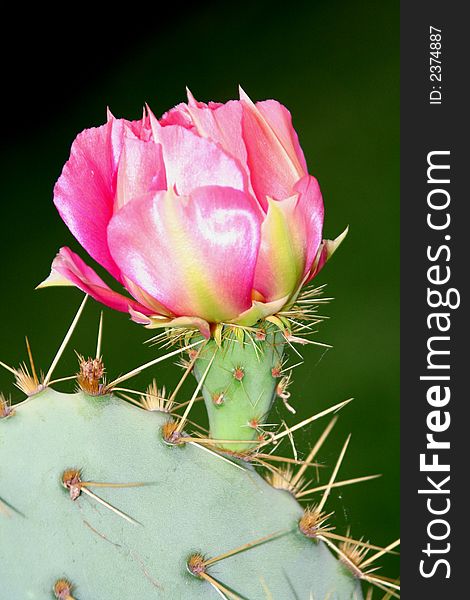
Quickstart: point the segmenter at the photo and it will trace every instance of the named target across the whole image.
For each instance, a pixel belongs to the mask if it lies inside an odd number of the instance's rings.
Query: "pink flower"
[[[212,323],[227,322],[251,325],[291,304],[297,296],[302,285],[315,276],[343,239],[344,234],[334,241],[322,241],[323,201],[317,180],[310,175],[287,109],[275,100],[254,103],[241,90],[240,100],[222,104],[197,102],[188,91],[188,103],[178,105],[158,120],[148,108],[141,120],[132,122],[109,115],[106,125],[82,132],[73,143],[70,156],[54,189],[54,202],[65,223],[87,252],[128,291],[132,299],[113,290],[69,248],[62,248],[54,260],[50,277],[39,286],[74,285],[111,308],[130,313],[134,320],[149,327],[176,325],[196,327],[208,338]]]

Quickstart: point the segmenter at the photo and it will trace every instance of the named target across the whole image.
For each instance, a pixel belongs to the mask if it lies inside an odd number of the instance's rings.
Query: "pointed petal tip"
[[[333,240],[332,241],[328,240],[326,240],[328,248],[328,258],[332,256],[337,249],[347,236],[349,232],[349,224],[342,233]]]
[[[144,107],[144,111],[146,111],[147,117],[148,115],[151,119],[152,117],[156,119],[156,118],[148,102],[145,102]]]
[[[320,245],[315,259],[307,279],[307,282],[317,275],[333,255],[346,237],[349,231],[349,226],[347,226],[343,232],[333,240],[324,239]]]
[[[150,108],[148,104],[146,102],[146,105],[150,122],[150,125],[152,133],[154,140],[157,139],[158,135],[158,130],[161,129],[161,125],[158,119]]]
[[[242,313],[236,318],[231,321],[233,323],[245,326],[251,326],[260,320],[264,319],[279,312],[286,305],[289,300],[289,295],[288,295],[276,300],[268,302],[262,302],[254,300],[251,307]]]
[[[238,86],[239,94],[239,98],[240,100],[244,100],[249,103],[252,104],[253,104],[250,98],[246,92],[244,90],[240,84]]]
[[[132,321],[143,326],[148,329],[166,328],[179,327],[177,328],[198,329],[205,339],[210,339],[211,335],[211,331],[209,323],[203,319],[195,317],[184,317],[186,316],[172,318],[161,315],[155,314],[147,316],[129,306],[129,312]]]
[[[128,311],[133,322],[146,326],[148,326],[152,324],[152,319],[148,316],[136,310],[134,310],[129,304],[128,309]]]
[[[35,287],[34,290],[44,289],[48,287],[65,286],[70,286],[74,287],[74,284],[69,281],[69,280],[52,269],[49,276]]]
[[[151,310],[137,301],[112,290],[99,276],[94,270],[90,267],[76,254],[69,247],[62,247],[54,259],[52,264],[50,276],[37,287],[41,288],[53,286],[67,286],[76,287],[92,297],[99,302],[109,307],[122,312],[127,312],[129,305],[143,314],[151,312]]]
[[[64,286],[69,286],[74,287],[74,285],[68,278],[63,275],[56,269],[56,265],[61,261],[63,256],[69,249],[65,247],[61,247],[56,255],[53,261],[51,266],[51,270],[49,276],[41,282],[34,288],[35,290],[42,289],[49,287]]]
[[[194,96],[190,90],[188,86],[186,86],[186,91],[188,103],[188,105],[193,107],[197,107],[197,101]]]

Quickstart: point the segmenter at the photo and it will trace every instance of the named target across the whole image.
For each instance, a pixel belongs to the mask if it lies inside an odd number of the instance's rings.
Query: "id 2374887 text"
[[[429,95],[429,103],[432,105],[440,105],[442,101],[442,31],[438,28],[430,25],[429,32],[429,78],[432,85],[432,88]]]

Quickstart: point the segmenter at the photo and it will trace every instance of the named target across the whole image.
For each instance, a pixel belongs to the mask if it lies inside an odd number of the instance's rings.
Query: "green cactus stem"
[[[283,375],[282,367],[285,339],[280,330],[269,323],[267,328],[258,328],[251,331],[235,329],[218,341],[212,339],[203,346],[194,366],[194,374],[199,382],[203,376],[211,359],[212,363],[203,381],[202,391],[209,419],[211,437],[217,440],[239,440],[239,444],[221,442],[218,446],[234,451],[244,451],[253,446],[244,442],[257,440],[263,433],[263,426],[268,420],[268,416],[276,396],[285,394],[288,378]]]

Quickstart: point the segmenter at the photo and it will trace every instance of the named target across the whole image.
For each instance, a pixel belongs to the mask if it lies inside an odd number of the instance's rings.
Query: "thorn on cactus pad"
[[[145,410],[152,411],[157,411],[167,413],[171,413],[174,407],[174,402],[173,397],[167,398],[166,395],[166,387],[158,388],[156,380],[154,378],[151,384],[149,384],[144,395],[141,395],[141,403]]]
[[[317,491],[325,490],[329,485],[318,488],[307,489],[311,486],[310,482],[304,477],[307,468],[314,466],[321,466],[314,462],[314,459],[324,443],[337,421],[338,417],[334,417],[329,423],[316,442],[310,451],[306,459],[300,463],[301,465],[296,473],[288,466],[278,469],[272,469],[265,478],[275,489],[283,489],[290,492],[298,499],[311,493],[313,489]]]
[[[44,387],[48,387],[51,382],[51,379],[57,365],[70,340],[80,318],[86,304],[89,295],[85,295],[83,300],[79,307],[71,324],[54,358],[44,379]]]
[[[335,480],[345,455],[351,436],[349,435],[344,444],[327,486],[322,486],[324,491],[319,504],[311,508],[307,508],[299,522],[299,528],[301,532],[309,538],[326,540],[325,536],[334,529],[325,525],[327,520],[333,513],[326,515],[323,510],[331,490],[334,486]],[[332,421],[320,439],[324,439],[334,425],[334,421]],[[298,483],[298,477],[296,482],[295,478],[293,483]],[[301,492],[298,496],[303,494]]]
[[[189,367],[190,369],[191,361],[184,358],[179,358],[174,364],[184,370],[187,370]]]
[[[189,346],[177,349],[177,350],[170,352],[163,356],[158,357],[144,364],[137,367],[113,380],[109,385],[108,383],[108,388],[113,388],[127,380],[132,378],[138,375],[145,370],[159,363],[169,359],[182,353],[194,347],[199,346],[205,342],[199,340]]]
[[[306,479],[302,477],[294,483],[296,475],[290,465],[288,465],[279,469],[274,469],[274,468],[265,475],[265,479],[273,488],[284,490],[290,493],[297,498],[299,494],[308,484]]]
[[[102,310],[100,313],[100,317],[98,331],[97,339],[96,354],[96,358],[98,358],[102,356],[101,347],[102,349],[103,329],[103,320],[104,314]]]
[[[1,361],[0,362],[1,366],[13,374],[15,379],[15,386],[22,391],[25,395],[29,397],[34,395],[45,389],[44,377],[42,374],[39,378],[36,372],[29,342],[26,336],[26,343],[30,366],[29,368],[24,362],[17,368],[13,368]]]
[[[354,577],[361,578],[363,574],[360,568],[361,563],[365,558],[369,551],[368,547],[357,544],[355,544],[351,541],[344,541],[339,544],[339,550],[343,553],[340,556],[340,561],[350,570]]]
[[[183,384],[189,374],[192,370],[194,363],[200,352],[195,351],[195,357],[192,362],[186,364],[184,373],[171,395],[167,397],[165,386],[158,388],[155,378],[148,386],[145,393],[128,388],[116,387],[112,391],[126,392],[140,396],[140,401],[134,399],[126,394],[120,394],[123,398],[145,410],[150,411],[156,411],[171,414],[178,409],[187,406],[191,401],[180,403],[176,403],[175,399]],[[196,397],[195,401],[203,399]]]
[[[259,328],[256,330],[255,337],[257,341],[265,341],[266,339],[266,330],[263,328]]]
[[[397,540],[385,548],[374,546],[362,540],[355,540],[347,536],[343,536],[332,533],[334,528],[329,526],[327,521],[333,513],[326,514],[322,509],[322,504],[307,508],[299,521],[299,530],[308,538],[323,542],[338,555],[341,561],[347,566],[354,577],[371,584],[388,593],[393,597],[399,597],[397,593],[400,589],[399,585],[392,580],[375,575],[376,568],[364,568],[385,554],[393,554],[392,550],[399,545],[401,540]],[[374,555],[366,559],[366,556],[371,549],[378,550]],[[334,544],[331,539],[340,541],[339,547]]]
[[[256,449],[259,449],[267,445],[267,444],[276,442],[280,439],[288,435],[290,436],[292,433],[300,429],[326,415],[332,413],[337,412],[343,408],[353,400],[353,397],[347,400],[335,405],[300,422],[294,425],[288,429],[274,435],[269,441],[263,442],[258,445]]]
[[[217,392],[212,395],[212,401],[215,406],[220,406],[224,404],[226,399],[226,396],[224,392]]]
[[[6,364],[0,361],[0,366],[11,372],[15,378],[15,386],[19,388],[26,396],[30,397],[42,391],[51,385],[57,382],[51,380],[53,373],[72,335],[85,306],[88,296],[86,295],[83,300],[63,340],[45,376],[41,372],[38,376],[34,362],[29,341],[26,336],[26,344],[30,367],[23,363],[17,368],[13,368]]]
[[[344,541],[337,547],[327,539],[321,538],[332,550],[338,554],[340,560],[350,571],[355,578],[366,582],[386,592],[389,597],[399,598],[400,585],[398,580],[394,580],[381,576],[375,574],[378,567],[371,567],[370,565],[385,554],[393,554],[392,550],[400,544],[399,539],[390,544],[385,548],[379,548],[360,541],[344,538]],[[366,557],[371,548],[378,549],[378,552],[367,558]]]
[[[196,553],[190,556],[187,562],[187,568],[190,573],[196,577],[204,580],[211,584],[223,597],[235,600],[242,600],[242,597],[235,593],[208,574],[207,569],[217,563],[261,545],[269,542],[291,532],[291,530],[281,530],[254,540],[243,545],[211,558],[207,558],[200,553]]]
[[[184,445],[183,434],[178,429],[178,423],[172,419],[165,422],[161,428],[162,436],[164,442],[170,445]]]
[[[289,404],[289,399],[291,394],[287,390],[291,382],[291,372],[289,375],[282,378],[277,387],[276,392],[279,397],[284,402],[284,406],[286,407],[288,411],[294,415],[296,414],[295,408]]]
[[[187,567],[189,572],[193,575],[199,578],[202,578],[202,574],[206,572],[207,567],[206,566],[205,559],[203,555],[199,553],[197,553],[190,556],[187,562]]]
[[[175,399],[183,384],[188,376],[193,370],[193,368],[201,352],[205,346],[205,344],[197,350],[193,348],[189,350],[190,356],[190,361],[186,364],[184,373],[171,395],[168,400],[168,404],[170,408],[170,413],[175,401]]]
[[[305,472],[309,465],[313,464],[313,460],[321,448],[338,420],[336,415],[329,423],[320,436],[309,453],[305,461],[305,464],[300,467],[296,474],[291,481],[292,485],[297,487]]]
[[[202,573],[199,578],[210,584],[216,591],[220,597],[224,600],[244,600],[246,599],[233,592],[233,590],[228,588],[207,573]]]
[[[287,534],[291,533],[292,529],[283,529],[256,539],[211,558],[204,558],[204,565],[206,569],[214,564],[225,560],[233,556],[240,554],[258,546],[259,546],[279,538]]]
[[[245,375],[245,371],[243,367],[242,366],[238,366],[233,369],[232,374],[234,379],[241,382],[244,379]]]
[[[74,501],[80,496],[82,487],[81,480],[81,474],[80,470],[76,469],[68,469],[63,472],[62,477],[62,484],[69,492],[70,498]]]
[[[139,487],[145,484],[143,483],[105,483],[88,481],[84,482],[81,478],[81,469],[66,469],[62,475],[62,484],[69,492],[70,497],[72,501],[76,501],[80,496],[82,492],[86,494],[125,520],[135,525],[140,525],[140,523],[128,515],[104,500],[88,489],[89,486],[122,488],[127,487]]]
[[[371,544],[363,540],[363,537],[359,540],[350,537],[350,530],[348,529],[346,536],[341,535],[334,533],[329,532],[327,536],[330,539],[343,543],[352,544],[360,548],[366,548],[370,550],[374,550],[382,552],[385,548]],[[387,554],[398,556],[400,554],[392,550],[388,550]],[[340,552],[340,549],[336,547],[336,552]]]
[[[335,528],[327,526],[327,520],[333,513],[327,514],[318,509],[319,508],[317,506],[306,508],[303,515],[299,521],[299,530],[307,537],[311,539],[316,539],[320,538],[330,531],[331,531]]]
[[[105,368],[101,357],[91,358],[85,359],[83,355],[77,354],[79,362],[79,372],[77,375],[77,382],[81,390],[87,394],[93,396],[106,395],[110,391],[107,387],[104,377],[105,373]]]
[[[322,497],[318,506],[318,510],[322,511],[324,507],[335,481],[347,449],[351,438],[351,433],[346,440],[341,451],[334,469],[332,473],[329,481],[323,493]]]
[[[176,432],[181,433],[183,428],[187,422],[188,416],[200,391],[216,357],[219,349],[218,346],[213,354],[192,395],[190,400],[187,405],[185,410],[178,423],[175,430]],[[199,351],[200,352],[206,347],[207,340]],[[189,370],[186,372],[189,373]]]
[[[199,351],[194,349],[190,349],[188,352],[188,356],[190,361],[193,362],[198,358],[199,352]]]
[[[75,600],[72,594],[74,586],[69,580],[65,579],[58,579],[54,585],[53,590],[54,595],[57,600]]]
[[[300,492],[296,494],[296,498],[300,499],[315,493],[328,489],[346,486],[361,483],[375,479],[382,476],[379,474],[369,476],[359,477],[351,479],[339,481],[332,484],[318,485],[310,488],[310,483],[307,483]]]
[[[43,376],[39,380],[36,375],[30,373],[28,368],[24,363],[16,370],[15,377],[15,386],[21,390],[27,397],[33,396],[38,393],[44,390],[46,387]]]
[[[291,395],[288,389],[291,384],[291,378],[292,374],[291,372],[287,375],[283,376],[277,385],[276,392],[277,396],[281,398],[289,409],[289,410],[295,414],[295,410],[292,409],[287,402]]]
[[[16,413],[15,412],[11,405],[11,399],[5,397],[0,391],[0,419],[6,419],[14,415]]]

